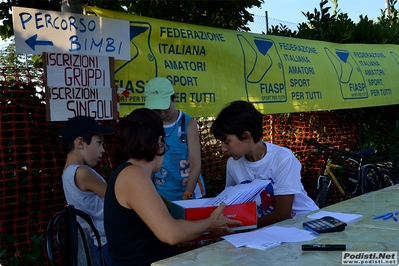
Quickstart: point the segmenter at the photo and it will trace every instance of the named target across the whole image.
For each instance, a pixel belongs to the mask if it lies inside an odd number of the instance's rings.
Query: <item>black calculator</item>
[[[303,223],[304,228],[319,233],[335,232],[339,232],[344,230],[347,224],[333,217],[329,216],[326,216],[321,218],[309,221]]]

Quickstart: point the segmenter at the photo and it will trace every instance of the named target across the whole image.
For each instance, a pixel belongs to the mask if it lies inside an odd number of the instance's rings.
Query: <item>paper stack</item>
[[[223,201],[227,205],[247,203],[255,200],[256,195],[258,195],[270,182],[270,180],[255,179],[250,183],[241,184],[225,188],[219,195],[213,198],[208,202],[207,202],[206,206],[219,206]]]

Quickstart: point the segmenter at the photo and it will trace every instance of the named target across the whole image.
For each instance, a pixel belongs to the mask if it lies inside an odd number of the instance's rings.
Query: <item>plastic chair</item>
[[[80,210],[76,209],[71,205],[67,205],[65,209],[53,216],[47,227],[46,249],[48,260],[51,266],[55,266],[56,262],[53,255],[58,251],[60,258],[65,266],[78,266],[78,253],[79,235],[79,231],[84,249],[84,254],[86,259],[87,265],[97,265],[96,260],[90,257],[90,253],[86,236],[82,227],[77,218],[80,217],[88,224],[93,232],[94,232],[100,253],[100,266],[106,266],[101,249],[101,241],[100,236],[91,219],[86,213]],[[56,246],[57,250],[53,250],[54,246]],[[59,261],[56,265],[60,265]]]

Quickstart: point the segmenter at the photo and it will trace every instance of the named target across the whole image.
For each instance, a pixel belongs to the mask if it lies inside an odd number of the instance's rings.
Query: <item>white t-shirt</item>
[[[301,182],[301,164],[294,155],[290,149],[266,142],[264,142],[267,148],[267,153],[261,160],[254,162],[248,161],[244,156],[236,161],[232,157],[228,159],[227,163],[226,180],[226,187],[232,186],[238,184],[251,182],[255,179],[265,179],[271,181],[269,185],[256,197],[257,204],[257,209],[258,217],[261,217],[273,211],[275,206],[275,196],[282,195],[290,195],[294,194],[294,198],[291,217],[299,216],[318,209],[317,205],[314,202],[307,194]]]

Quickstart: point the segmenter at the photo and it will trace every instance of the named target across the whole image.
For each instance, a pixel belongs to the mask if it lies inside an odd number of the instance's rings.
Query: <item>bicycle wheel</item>
[[[362,194],[368,193],[369,192],[378,190],[384,187],[383,182],[383,178],[377,167],[373,165],[369,164],[367,165],[362,166],[361,171],[361,190]]]
[[[328,180],[323,176],[324,177],[320,177],[319,183],[320,181],[319,187],[316,191],[315,197],[314,200],[316,204],[320,208],[322,208],[326,206],[328,190],[329,190],[329,186],[330,184]]]
[[[398,182],[397,180],[391,172],[387,169],[378,167],[378,169],[380,173],[382,176],[383,187],[388,187],[393,185],[398,184]]]

